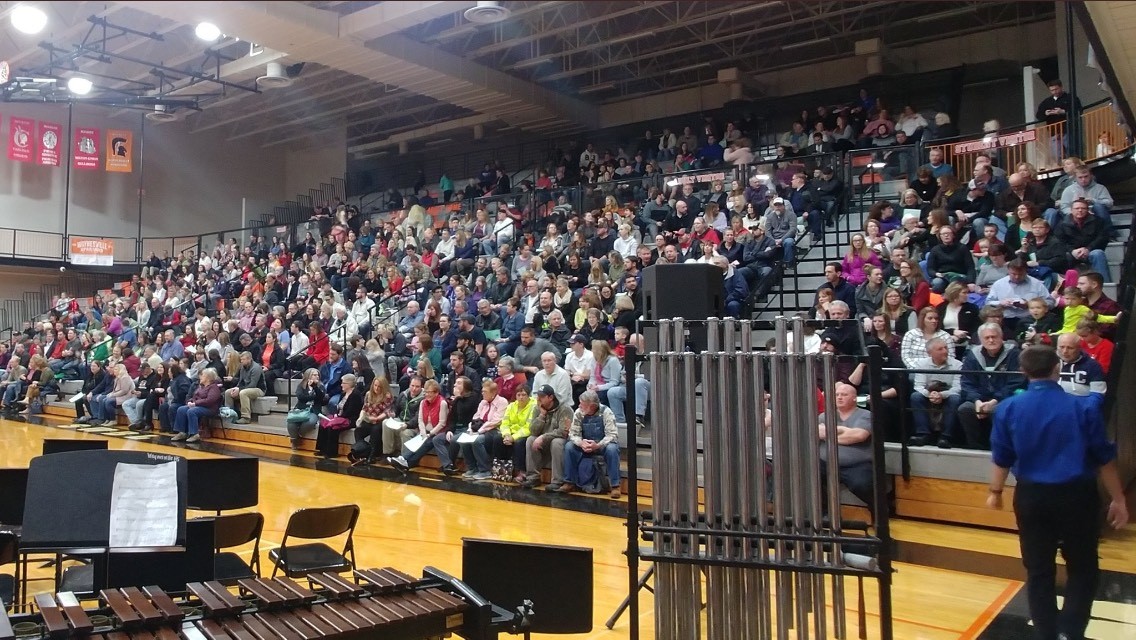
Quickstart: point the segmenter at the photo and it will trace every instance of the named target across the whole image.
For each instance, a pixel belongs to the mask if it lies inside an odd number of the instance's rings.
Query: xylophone
[[[85,637],[94,640],[313,640],[317,638],[411,640],[443,637],[462,629],[466,612],[478,604],[466,601],[463,590],[436,578],[416,579],[393,568],[354,571],[354,580],[330,572],[307,575],[311,589],[285,578],[239,580],[240,597],[218,582],[187,583],[187,599],[178,602],[157,587],[105,589],[99,593],[101,608],[84,611],[74,593],[40,594],[34,597],[39,613],[11,618],[20,638],[54,640]],[[0,640],[16,637],[0,620]],[[20,634],[20,622],[32,623],[29,635]]]

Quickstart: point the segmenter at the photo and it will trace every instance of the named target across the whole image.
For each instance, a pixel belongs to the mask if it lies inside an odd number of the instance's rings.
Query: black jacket
[[[1054,235],[1071,251],[1080,248],[1087,248],[1091,250],[1104,250],[1108,243],[1108,232],[1102,220],[1091,213],[1079,226],[1071,216],[1061,222],[1054,231]]]
[[[971,282],[975,281],[976,273],[973,256],[969,249],[957,241],[948,246],[941,243],[930,250],[927,259],[927,270],[932,276],[936,273],[945,273],[950,272],[964,274],[966,281]]]

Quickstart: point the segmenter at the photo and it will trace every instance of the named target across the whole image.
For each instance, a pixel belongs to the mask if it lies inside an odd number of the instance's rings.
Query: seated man
[[[917,373],[912,375],[912,391],[910,400],[916,434],[909,439],[909,446],[925,446],[931,437],[930,417],[933,410],[941,413],[942,429],[937,443],[940,448],[949,449],[956,436],[958,408],[961,402],[961,381],[959,375],[946,373],[938,374]],[[915,369],[950,371],[961,371],[962,363],[949,355],[948,344],[942,338],[933,338],[925,344],[928,357],[915,361]]]
[[[602,456],[606,464],[612,498],[620,498],[620,458],[617,429],[614,415],[611,409],[600,404],[597,392],[589,390],[580,395],[579,408],[574,412],[569,433],[569,441],[564,448],[564,463],[565,481],[558,490],[562,493],[574,492],[585,479],[579,477],[579,467],[585,456]]]
[[[711,259],[711,263],[723,270],[724,304],[725,315],[734,318],[740,318],[744,307],[749,297],[750,289],[743,275],[737,272],[724,256],[716,255]]]
[[[1106,280],[1112,279],[1105,251],[1109,240],[1109,230],[1103,220],[1096,216],[1090,214],[1090,203],[1083,199],[1078,199],[1071,204],[1069,216],[1054,229],[1053,233],[1069,251],[1074,265],[1089,265]]]
[[[1084,200],[1088,205],[1093,215],[1101,220],[1107,230],[1112,231],[1111,210],[1114,205],[1114,201],[1107,188],[1095,182],[1092,172],[1087,166],[1081,166],[1075,169],[1074,182],[1064,189],[1061,195],[1060,208],[1063,215],[1068,216],[1073,215],[1073,204],[1079,200]]]
[[[251,405],[252,401],[265,396],[265,385],[262,366],[255,362],[250,352],[245,351],[240,354],[240,367],[235,386],[226,391],[226,406],[231,406],[239,403],[240,411],[240,418],[235,422],[239,424],[248,424],[252,418]]]
[[[637,372],[635,379],[635,425],[640,428],[645,426],[643,420],[647,410],[651,389],[651,382],[641,373]],[[625,406],[627,395],[627,389],[625,383],[620,384],[607,390],[607,396],[609,405],[618,423],[627,424]],[[642,350],[641,336],[634,336],[631,344]],[[640,366],[642,360],[636,366]]]
[[[530,425],[530,435],[526,442],[526,476],[521,486],[531,489],[540,483],[540,473],[546,463],[551,461],[552,473],[552,481],[546,486],[546,491],[557,491],[564,485],[564,450],[573,420],[573,412],[571,407],[560,402],[552,385],[533,386],[537,397],[537,408],[534,413]]]
[[[871,507],[874,503],[874,478],[872,462],[872,417],[869,411],[858,407],[856,388],[849,384],[837,383],[835,393],[837,415],[830,421],[823,412],[818,418],[818,431],[822,474],[827,467],[827,446],[825,442],[828,437],[836,437],[840,481],[851,493]]]
[[[1005,343],[1001,325],[988,322],[978,327],[978,334],[981,344],[972,348],[963,361],[961,381],[963,401],[958,410],[959,420],[966,437],[968,448],[990,450],[991,419],[998,403],[1026,386],[1026,381],[1019,371],[1018,349]]]
[[[1056,349],[1061,365],[1059,385],[1070,394],[1085,396],[1092,394],[1103,403],[1107,387],[1104,370],[1099,363],[1081,350],[1081,337],[1075,333],[1065,333],[1058,336]]]

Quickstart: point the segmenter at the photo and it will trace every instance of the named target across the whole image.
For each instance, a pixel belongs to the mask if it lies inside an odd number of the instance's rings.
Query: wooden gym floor
[[[227,453],[261,457],[259,510],[266,518],[260,558],[267,567],[267,550],[278,543],[289,514],[298,507],[358,503],[363,511],[355,536],[359,567],[394,567],[416,576],[428,564],[460,576],[461,537],[473,537],[585,546],[595,549],[594,631],[575,638],[614,639],[628,637],[627,613],[610,632],[602,625],[626,594],[625,530],[622,518],[625,502],[593,497],[557,496],[489,483],[472,484],[423,473],[408,480],[382,467],[363,470],[274,447],[209,443],[177,447],[185,457],[210,457]],[[941,639],[1023,640],[1030,637],[1017,540],[1009,533],[893,519],[898,564],[893,589],[895,637],[902,640]],[[1103,640],[1136,637],[1136,525],[1111,535],[1102,543],[1102,585],[1088,637]],[[24,422],[0,418],[0,467],[26,466],[40,452],[44,438],[104,438],[61,428],[59,420]],[[109,437],[110,448],[170,452],[171,445]],[[641,594],[642,638],[653,637],[653,599],[649,593]],[[869,637],[875,637],[876,594],[869,580],[867,599]],[[848,597],[850,632],[855,638],[854,587]],[[32,593],[52,590],[49,580],[33,581]]]

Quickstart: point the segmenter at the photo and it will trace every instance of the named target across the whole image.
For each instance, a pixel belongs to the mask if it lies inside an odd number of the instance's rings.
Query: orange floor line
[[[960,636],[960,640],[972,640],[978,636],[989,624],[1015,595],[1020,590],[1024,583],[1020,582],[1013,582],[1005,588],[1001,594],[985,609],[964,633]]]

